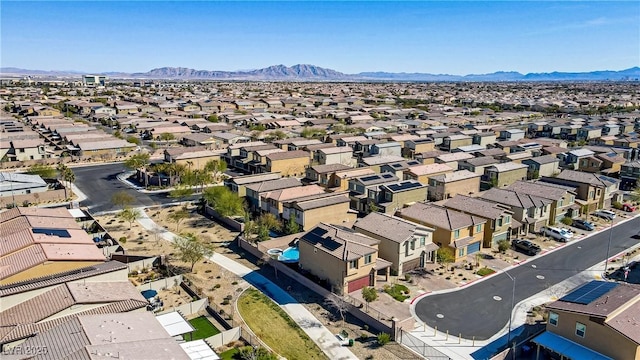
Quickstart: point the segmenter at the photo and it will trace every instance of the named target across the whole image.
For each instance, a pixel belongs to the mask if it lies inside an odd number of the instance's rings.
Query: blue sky
[[[445,73],[453,74],[487,73],[497,71],[517,71],[522,72],[618,70],[640,65],[640,1],[619,2],[481,1],[346,2],[328,1],[246,2],[214,2],[98,1],[32,2],[3,0],[1,6],[1,65],[29,69],[56,70],[144,72],[156,67],[177,66],[210,70],[232,70],[262,68],[271,65],[313,64],[347,73],[370,71]]]

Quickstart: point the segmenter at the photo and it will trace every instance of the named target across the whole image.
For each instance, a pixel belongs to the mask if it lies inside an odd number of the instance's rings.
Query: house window
[[[594,191],[589,191],[589,198],[592,199],[594,198]]]
[[[416,241],[414,240],[412,240],[411,243],[411,250],[415,250],[415,245]]]
[[[503,223],[503,219],[501,218],[500,217],[497,221],[497,226],[500,227],[501,227]]]
[[[454,233],[454,239],[458,239],[460,236],[460,230],[455,230]]]
[[[420,246],[424,246],[426,241],[426,240],[424,236],[423,236],[421,237],[420,238]]]
[[[576,336],[583,338],[585,337],[586,327],[586,325],[579,322],[576,322],[576,328],[575,332]]]
[[[365,265],[368,264],[370,264],[372,261],[372,255],[370,254],[366,255],[365,254],[364,261]]]
[[[558,322],[558,314],[554,312],[549,312],[549,324],[554,325],[552,326],[557,326]]]
[[[358,266],[358,260],[353,260],[349,262],[349,268],[352,269],[356,269]]]
[[[459,258],[460,257],[464,256],[464,248],[460,248],[458,254]]]
[[[563,199],[560,199],[558,206],[558,207],[562,207],[563,205]]]
[[[505,216],[504,221],[505,224],[510,224],[511,222],[511,217],[509,216]]]
[[[476,225],[475,229],[475,233],[480,233],[482,230],[482,224],[477,224],[479,225]]]

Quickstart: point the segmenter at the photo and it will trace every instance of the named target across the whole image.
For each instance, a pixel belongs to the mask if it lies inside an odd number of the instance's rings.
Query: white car
[[[573,235],[572,233],[563,229],[561,229],[553,227],[545,227],[544,229],[544,233],[545,235],[555,239],[555,240],[563,242],[566,242],[572,239]]]
[[[616,218],[616,214],[612,211],[608,210],[598,210],[591,214],[594,216],[595,216],[609,220],[611,220],[611,221]]]

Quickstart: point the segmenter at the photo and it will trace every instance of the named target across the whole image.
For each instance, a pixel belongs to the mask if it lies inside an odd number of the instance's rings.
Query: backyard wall
[[[212,208],[207,204],[205,207],[205,214],[214,218],[218,221],[224,224],[232,230],[242,232],[244,228],[244,224],[236,221],[227,217],[224,217],[220,215]]]
[[[50,202],[61,202],[66,200],[65,193],[65,189],[60,189],[56,190],[51,190],[43,192],[29,194],[19,195],[0,197],[0,207],[5,207],[10,204],[14,203],[18,206],[22,206],[25,201],[31,204],[38,204]],[[73,197],[73,192],[68,189],[66,193],[68,197]]]
[[[237,327],[222,332],[206,339],[205,340],[212,348],[216,348],[227,344],[232,341],[239,340],[241,335],[241,327]]]
[[[176,311],[180,312],[185,317],[195,314],[197,314],[201,311],[205,310],[208,305],[208,298],[203,298],[198,300],[175,307],[168,308],[163,311],[158,313],[159,315],[171,312]]]

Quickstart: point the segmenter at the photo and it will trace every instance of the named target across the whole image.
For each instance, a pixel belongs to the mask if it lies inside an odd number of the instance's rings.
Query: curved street
[[[431,328],[437,327],[438,331],[459,334],[465,339],[487,340],[507,325],[511,311],[512,292],[514,283],[508,275],[515,278],[515,304],[544,290],[605,260],[607,253],[607,246],[611,234],[611,246],[609,250],[609,257],[617,254],[638,243],[639,240],[631,238],[640,228],[640,216],[613,227],[613,232],[609,229],[579,241],[570,243],[563,247],[544,256],[530,260],[523,264],[510,269],[507,274],[500,273],[470,286],[451,292],[428,295],[418,299],[415,304],[415,312],[418,318]]]

